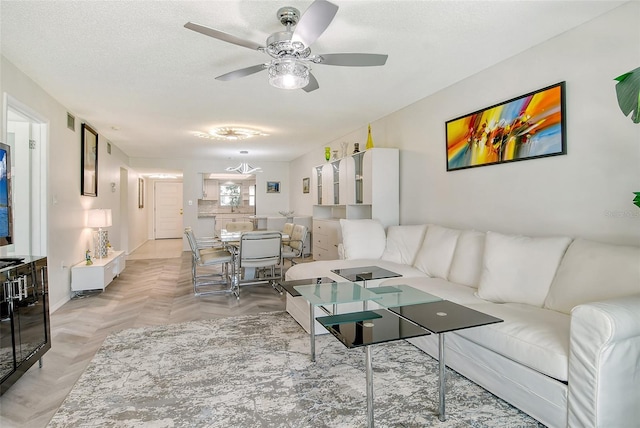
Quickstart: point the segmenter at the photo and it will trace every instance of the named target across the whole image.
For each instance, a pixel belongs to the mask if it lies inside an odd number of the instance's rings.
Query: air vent
[[[75,132],[75,117],[69,113],[67,113],[67,127],[71,130]]]

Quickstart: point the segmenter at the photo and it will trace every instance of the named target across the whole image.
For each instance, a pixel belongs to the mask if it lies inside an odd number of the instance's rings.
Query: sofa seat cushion
[[[539,372],[561,381],[568,381],[568,366],[570,323],[570,316],[559,312],[523,304],[511,303],[503,304],[485,303],[464,305],[481,312],[503,319],[505,322],[457,331],[456,333],[482,346]]]
[[[405,277],[426,276],[425,273],[411,266],[378,259],[351,259],[349,260],[323,260],[306,263],[300,263],[293,266],[288,269],[285,274],[286,280],[294,280],[326,276],[337,281],[346,281],[345,279],[336,274],[331,272],[332,269],[339,269],[369,266],[377,266],[397,273]],[[367,282],[371,285],[371,280]]]
[[[380,286],[391,286],[401,284],[406,284],[419,290],[462,305],[485,303],[486,302],[475,295],[475,289],[471,288],[467,286],[453,283],[439,278],[423,277],[394,278],[383,281]]]

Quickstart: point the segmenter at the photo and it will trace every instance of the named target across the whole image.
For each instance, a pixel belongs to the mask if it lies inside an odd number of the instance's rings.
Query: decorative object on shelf
[[[374,147],[374,145],[371,133],[371,127],[369,123],[368,128],[368,134],[365,148],[368,150]]]
[[[338,150],[333,150],[332,153],[332,159],[333,161],[338,160]]]
[[[98,133],[84,122],[81,126],[81,143],[82,147],[81,156],[81,195],[97,197],[98,185]]]
[[[251,174],[255,172],[261,172],[261,167],[254,167],[245,162],[241,162],[238,166],[234,167],[228,167],[227,166],[226,171],[232,172],[236,172],[240,174]]]
[[[330,160],[331,156],[331,151],[330,147],[325,147],[325,160],[328,161]]]
[[[112,216],[111,209],[92,209],[88,211],[87,220],[87,227],[98,228],[98,230],[94,238],[94,244],[95,248],[94,253],[96,257],[101,258],[107,257],[108,253],[108,232],[102,228],[112,226]]]
[[[631,120],[636,124],[640,123],[640,67],[615,78],[618,83],[616,85],[616,94],[619,107],[625,116],[629,116],[631,112]]]
[[[565,81],[543,88],[463,116],[447,121],[446,129],[447,171],[566,154],[565,97]]]
[[[353,154],[359,153],[360,152],[359,147],[359,143],[355,142],[357,143],[354,143],[354,149]]]
[[[272,181],[267,181],[266,186],[266,193],[280,193],[280,182]]]
[[[348,147],[349,143],[347,142],[341,142],[341,158],[343,158],[347,157],[348,153]]]
[[[310,179],[308,176],[307,178],[303,178],[302,183],[302,187],[303,193],[309,193],[310,189]]]
[[[138,181],[138,208],[144,208],[144,182],[143,178],[139,178]]]
[[[93,263],[93,261],[91,259],[90,251],[88,248],[85,253],[85,257],[86,265],[92,265]]]

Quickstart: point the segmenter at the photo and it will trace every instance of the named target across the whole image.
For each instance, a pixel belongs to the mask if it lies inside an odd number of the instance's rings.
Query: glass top
[[[327,277],[316,277],[314,278],[310,278],[295,280],[281,281],[279,285],[292,296],[295,297],[301,296],[300,293],[293,287],[300,285],[309,285],[325,283],[333,283],[337,281]]]
[[[434,333],[440,333],[485,325],[495,323],[502,322],[503,320],[458,304],[444,300],[434,302],[396,307],[390,307],[389,310],[425,328]]]
[[[397,340],[429,335],[428,331],[386,310],[372,310],[345,314],[321,317],[315,319],[348,348],[352,348],[388,342]]]
[[[380,296],[357,284],[349,282],[343,282],[341,283],[330,283],[307,285],[303,285],[293,286],[298,293],[313,305],[335,304],[374,300],[381,298]]]
[[[374,302],[386,308],[432,302],[443,300],[440,297],[424,292],[405,284],[398,284],[391,286],[384,286],[369,288],[367,289],[381,297]]]
[[[343,277],[352,282],[399,277],[403,275],[387,270],[377,266],[364,266],[362,267],[339,269],[330,270],[334,273]]]

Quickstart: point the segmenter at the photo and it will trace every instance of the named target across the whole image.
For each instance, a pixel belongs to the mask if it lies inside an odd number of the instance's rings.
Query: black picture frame
[[[81,128],[81,195],[86,196],[97,197],[98,193],[98,133],[85,123],[82,123]]]
[[[307,178],[303,178],[302,182],[302,186],[303,194],[306,194],[310,192],[310,179],[308,176]]]
[[[566,155],[566,103],[565,82],[563,81],[453,119],[445,122],[446,140],[446,166],[448,171],[561,155]]]

